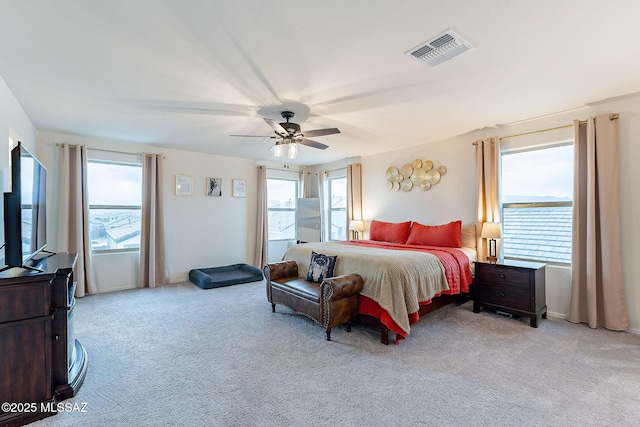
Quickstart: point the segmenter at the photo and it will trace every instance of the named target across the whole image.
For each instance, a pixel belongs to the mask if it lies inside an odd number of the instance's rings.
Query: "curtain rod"
[[[343,166],[345,167],[338,167],[334,169],[322,170],[319,172],[314,173],[317,175],[320,173],[324,172],[328,173],[343,170],[345,170],[346,173],[347,167],[348,166]]]
[[[88,147],[87,146],[87,150],[90,150],[104,152],[120,154],[137,155],[143,155],[147,156],[151,155],[150,153],[136,152],[129,152],[113,150],[103,149]],[[74,148],[78,147],[78,144],[69,144],[69,147]],[[55,147],[56,146],[62,147],[64,145],[60,143],[55,143]],[[166,159],[166,156],[162,155],[164,156],[162,157]]]
[[[280,171],[292,172],[305,173],[311,174],[311,171],[307,170],[300,170],[292,169],[280,168],[270,167],[263,165],[259,165],[259,167],[265,167],[267,170]],[[344,167],[328,170],[323,171],[325,172],[332,172],[344,169],[346,169],[346,166]],[[317,171],[315,174],[318,175]]]
[[[267,170],[278,171],[282,171],[296,173],[305,172],[307,171],[294,169],[285,168],[269,167],[265,165],[258,165],[258,167],[263,167]]]
[[[540,133],[557,130],[567,128],[573,127],[573,124],[569,124],[567,125],[559,126],[555,127],[532,131],[523,133],[499,137],[499,139],[503,139],[514,138],[533,134]],[[615,113],[609,115],[609,120],[615,120],[619,118],[619,114]],[[585,124],[588,122],[585,120],[578,122],[581,124]],[[471,145],[477,145],[477,142],[475,142]]]

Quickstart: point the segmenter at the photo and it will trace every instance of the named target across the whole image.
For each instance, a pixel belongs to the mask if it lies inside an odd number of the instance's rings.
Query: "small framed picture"
[[[176,195],[181,196],[192,196],[192,177],[185,175],[176,175]]]
[[[207,179],[206,177],[207,183],[207,196],[215,197],[219,197],[222,196],[222,178],[212,178],[208,177]]]
[[[232,193],[233,197],[246,197],[246,180],[242,179],[233,179],[232,182],[232,189],[233,189]]]

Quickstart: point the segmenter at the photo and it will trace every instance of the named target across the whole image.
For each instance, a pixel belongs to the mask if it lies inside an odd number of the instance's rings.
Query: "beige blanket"
[[[324,242],[320,243],[309,243],[296,245],[288,249],[283,258],[285,260],[296,260],[300,276],[306,276],[310,261],[312,251],[319,253],[338,256],[333,276],[355,273],[360,274],[364,280],[364,287],[361,294],[376,301],[390,316],[406,334],[410,331],[409,314],[419,311],[419,302],[429,300],[438,294],[449,289],[443,267],[437,257],[429,253],[422,252],[351,246],[335,242]]]

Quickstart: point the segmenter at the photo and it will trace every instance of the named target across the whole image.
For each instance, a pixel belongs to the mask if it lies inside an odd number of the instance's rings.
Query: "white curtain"
[[[500,145],[499,138],[494,137],[483,140],[479,140],[475,142],[476,148],[476,168],[477,172],[478,196],[477,204],[478,208],[477,215],[477,260],[485,260],[488,254],[487,239],[479,238],[484,222],[500,222],[499,179],[499,165]]]
[[[97,290],[91,263],[91,246],[89,208],[87,185],[87,150],[85,145],[74,146],[64,143],[61,148],[60,183],[58,229],[58,243],[57,247],[60,252],[69,252],[77,254],[77,258],[74,275],[77,286],[75,292],[75,297],[82,297],[88,294],[94,294]]]
[[[362,187],[361,168],[361,164],[357,163],[347,165],[347,193],[348,197],[347,204],[347,225],[348,227],[351,220],[363,220],[362,211]],[[354,231],[350,229],[350,239],[354,239]]]
[[[299,187],[299,197],[304,198],[305,198],[309,197],[310,189],[310,172],[306,171],[302,171],[298,174],[300,174],[299,179],[300,186]]]
[[[628,311],[625,296],[622,268],[622,254],[619,205],[618,150],[618,119],[607,114],[590,117],[586,122],[574,121],[575,140],[572,267],[572,284],[570,298],[568,320],[575,323],[587,323],[592,329],[601,326],[614,330],[627,330],[629,326]]]
[[[155,154],[143,154],[142,165],[143,178],[142,183],[142,213],[141,236],[139,258],[138,287],[153,287],[170,282],[166,258],[163,191],[163,156]]]
[[[267,183],[266,166],[258,166],[257,193],[257,217],[256,221],[257,225],[256,238],[256,244],[254,262],[255,267],[263,268],[268,262],[268,228]]]
[[[329,207],[328,205],[330,196],[328,193],[328,171],[322,171],[319,173],[318,186],[318,191],[320,203],[321,234],[321,241],[330,241],[330,231],[329,216],[328,211]]]

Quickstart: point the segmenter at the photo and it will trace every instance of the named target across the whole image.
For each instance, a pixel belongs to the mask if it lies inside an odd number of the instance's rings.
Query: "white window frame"
[[[343,240],[348,240],[349,235],[348,224],[349,221],[347,217],[347,205],[343,208],[335,208],[331,206],[332,197],[333,193],[332,188],[333,181],[341,179],[345,180],[345,187],[346,189],[347,179],[346,175],[328,176],[328,210],[329,216],[328,220],[329,232],[329,239],[332,241],[342,241],[339,239],[333,239],[332,236],[331,229],[333,222],[333,218],[334,212],[344,212],[345,222],[344,226],[345,232],[345,239]],[[348,203],[348,195],[345,190],[345,205],[349,204]]]
[[[293,193],[293,208],[273,208],[267,207],[267,219],[269,216],[269,212],[293,212],[294,216],[294,232],[297,226],[295,218],[298,202],[297,204],[297,200],[299,192],[299,188],[300,184],[299,179],[282,177],[278,176],[274,176],[270,177],[267,177],[267,201],[268,199],[268,182],[272,180],[294,182],[295,186],[295,189]],[[268,242],[279,242],[295,240],[295,232],[293,238],[276,239],[272,239],[268,237]]]

